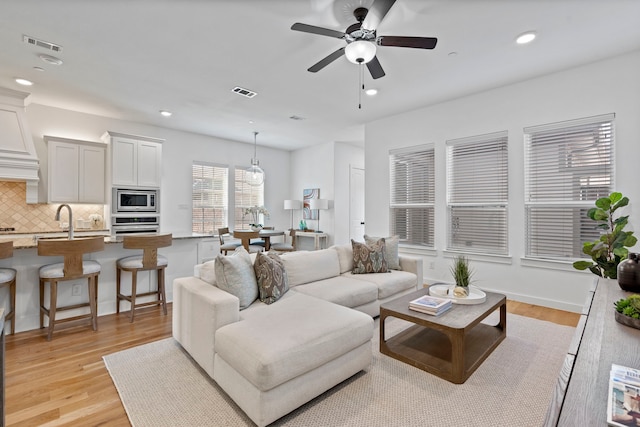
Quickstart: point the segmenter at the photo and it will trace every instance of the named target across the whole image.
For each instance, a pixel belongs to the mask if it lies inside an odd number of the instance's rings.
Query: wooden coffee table
[[[428,293],[428,289],[424,288],[381,305],[380,310],[380,352],[384,354],[457,384],[464,383],[506,336],[506,296],[496,293],[486,292],[486,302],[475,305],[454,305],[450,310],[437,317],[408,309],[410,301]],[[394,317],[416,324],[389,338],[385,337],[385,321],[386,317]],[[492,326],[480,322],[499,308],[500,318],[498,325]]]

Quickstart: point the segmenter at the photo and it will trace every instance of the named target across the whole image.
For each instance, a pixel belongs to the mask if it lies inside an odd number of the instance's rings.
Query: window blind
[[[609,195],[613,188],[614,164],[613,150],[614,146],[614,114],[600,116],[525,128],[525,174],[526,256],[537,258],[580,258],[585,256],[582,252],[582,242],[598,239],[601,233],[586,215],[597,199]]]
[[[504,255],[508,254],[508,232],[507,215],[508,193],[508,140],[507,131],[447,141],[447,171],[448,249]]]
[[[390,173],[390,230],[392,235],[399,235],[400,244],[434,248],[434,207],[435,197],[434,148],[432,144],[398,150],[392,150],[389,155]]]
[[[243,218],[244,209],[254,206],[264,206],[264,183],[259,186],[251,186],[246,183],[246,176],[248,173],[246,169],[236,168],[235,172],[234,193],[235,197],[234,220],[234,229],[249,229],[249,223],[253,222],[253,218],[249,215]],[[264,225],[264,218],[261,214],[260,222]]]
[[[222,165],[218,165],[194,162],[192,166],[192,232],[215,233],[217,229],[227,226],[228,198],[228,167]]]

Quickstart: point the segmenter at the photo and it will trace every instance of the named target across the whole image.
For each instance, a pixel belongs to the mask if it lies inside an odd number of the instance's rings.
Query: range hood
[[[0,180],[19,181],[25,181],[27,185],[26,198],[27,203],[38,203],[38,175],[39,163],[32,137],[27,124],[25,109],[28,104],[29,93],[22,92],[0,87]]]

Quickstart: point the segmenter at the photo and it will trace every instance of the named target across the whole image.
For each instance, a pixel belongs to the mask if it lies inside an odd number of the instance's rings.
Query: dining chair
[[[281,243],[282,242],[271,243],[270,248],[276,251],[281,252],[289,252],[296,251],[296,239],[295,235],[296,231],[295,229],[289,229],[289,235],[291,238],[291,243],[287,243],[286,241]]]
[[[242,243],[238,241],[226,241],[226,238],[230,238],[232,237],[227,226],[224,228],[218,228],[218,232],[220,243],[220,253],[224,253],[224,255],[228,255],[228,251],[234,251],[238,247],[242,245]]]
[[[252,238],[259,238],[259,231],[236,230],[232,233],[234,237],[241,239],[242,245],[249,253],[261,252],[265,250],[264,246],[256,245],[250,243]]]
[[[63,256],[63,262],[49,264],[39,267],[40,318],[40,328],[44,328],[44,315],[49,318],[47,340],[51,341],[56,324],[90,318],[93,331],[97,330],[98,277],[101,271],[101,264],[94,260],[83,260],[83,254],[104,251],[104,236],[91,238],[81,238],[72,240],[66,239],[38,239],[37,252],[39,256]],[[57,303],[58,288],[59,282],[66,282],[72,280],[86,278],[88,282],[88,302],[59,307]],[[56,319],[56,314],[60,311],[76,309],[82,307],[90,307],[90,313],[62,319]],[[45,283],[49,283],[50,289],[49,308],[45,307]]]
[[[158,248],[167,247],[172,245],[172,233],[159,235],[132,235],[124,236],[123,241],[123,248],[128,249],[143,249],[142,254],[120,258],[116,262],[116,313],[120,313],[120,302],[123,300],[130,302],[130,322],[134,322],[135,309],[153,305],[161,305],[165,315],[167,315],[165,281],[165,270],[168,265],[168,258],[158,254]],[[154,269],[157,273],[157,283],[156,290],[139,293],[137,291],[137,273],[140,271],[150,271]],[[126,271],[131,272],[131,291],[130,295],[125,295],[121,293],[121,275],[122,271]],[[155,295],[157,299],[140,303],[136,303],[136,298]]]
[[[261,238],[256,240],[251,240],[250,244],[252,245],[256,245],[264,247],[266,247],[266,243],[264,239]],[[273,230],[276,228],[273,226],[263,226],[262,229],[265,230]]]
[[[9,297],[10,311],[5,316],[5,321],[11,320],[11,334],[15,334],[15,308],[16,286],[16,270],[12,268],[1,267],[0,270],[0,287],[9,286]],[[5,259],[13,256],[13,241],[8,241],[0,243],[0,259]]]

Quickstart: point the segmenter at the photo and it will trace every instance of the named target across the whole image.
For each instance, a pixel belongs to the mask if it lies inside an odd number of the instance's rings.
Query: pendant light
[[[253,186],[258,186],[262,185],[264,181],[265,175],[264,171],[260,168],[256,153],[257,146],[257,142],[256,138],[259,132],[254,131],[254,155],[251,161],[251,167],[247,169],[247,173],[245,175],[245,181],[248,185]]]

